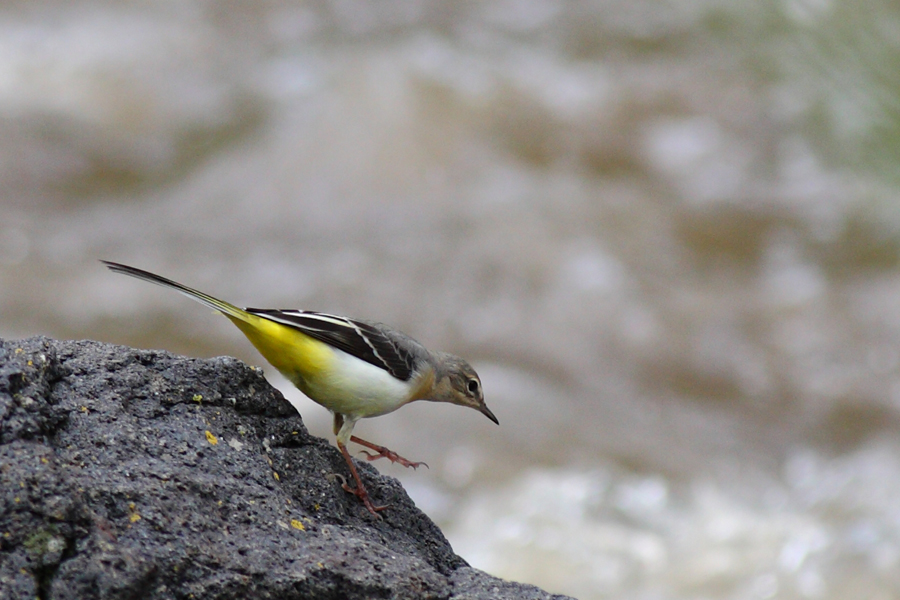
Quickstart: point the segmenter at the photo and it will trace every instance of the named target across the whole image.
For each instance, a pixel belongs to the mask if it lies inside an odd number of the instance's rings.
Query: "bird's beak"
[[[489,408],[483,403],[479,406],[478,410],[488,418],[496,424],[499,425],[499,421]]]

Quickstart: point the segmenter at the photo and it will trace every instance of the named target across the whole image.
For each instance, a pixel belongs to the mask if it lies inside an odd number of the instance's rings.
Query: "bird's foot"
[[[427,468],[429,468],[426,462],[417,462],[411,461],[384,447],[380,447],[374,454],[364,450],[360,452],[365,455],[368,461],[373,461],[382,458],[387,458],[393,463],[398,463],[406,467],[410,467],[416,469],[420,466],[424,465]]]
[[[365,506],[374,516],[380,520],[382,518],[378,513],[388,508],[390,505],[376,506],[372,503],[367,491],[360,481],[355,488],[350,486],[344,477],[338,474],[334,474],[341,480],[341,486],[345,491],[355,495],[362,501]]]
[[[353,477],[356,483],[356,487],[351,487],[343,476],[337,475],[341,480],[342,484],[342,488],[346,491],[355,495],[361,500],[366,508],[376,519],[381,520],[382,518],[378,513],[389,507],[389,505],[379,506],[375,506],[372,502],[365,487],[362,482],[357,470],[345,446],[338,440],[338,445],[341,452],[345,459]]]
[[[368,461],[373,461],[382,458],[386,458],[393,463],[399,463],[405,467],[417,469],[418,467],[423,465],[427,468],[429,468],[426,462],[417,462],[411,461],[401,456],[395,452],[383,446],[377,445],[362,439],[355,436],[351,436],[350,441],[365,446],[375,452],[373,453],[363,450],[362,453],[365,454]]]

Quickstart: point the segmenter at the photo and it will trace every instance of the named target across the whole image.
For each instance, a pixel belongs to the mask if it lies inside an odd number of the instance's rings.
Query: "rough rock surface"
[[[0,598],[80,599],[257,598],[560,599],[532,586],[503,581],[471,568],[455,554],[437,526],[416,508],[397,481],[362,463],[359,469],[377,504],[390,504],[382,522],[373,519],[355,497],[343,491],[334,473],[347,474],[341,454],[326,441],[309,435],[293,407],[265,381],[260,371],[231,358],[193,359],[89,341],[34,339],[0,342]]]

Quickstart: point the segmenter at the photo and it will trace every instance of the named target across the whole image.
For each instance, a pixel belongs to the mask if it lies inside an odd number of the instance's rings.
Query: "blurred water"
[[[104,257],[148,268],[241,304],[319,309],[382,320],[434,347],[468,356],[479,371],[500,429],[473,411],[425,403],[359,425],[359,432],[433,468],[425,472],[382,471],[401,478],[419,505],[442,524],[457,551],[481,569],[587,599],[890,598],[900,596],[898,516],[900,401],[900,209],[897,166],[900,12],[892,3],[777,2],[505,1],[235,2],[7,2],[0,10],[0,336],[87,337],[196,355],[231,354],[257,364],[261,361],[230,324],[164,291],[109,275],[95,260]],[[330,436],[329,415],[275,378],[315,433]]]

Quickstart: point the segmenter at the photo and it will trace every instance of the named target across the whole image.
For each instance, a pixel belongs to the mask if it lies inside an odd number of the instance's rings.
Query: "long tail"
[[[158,275],[140,269],[102,259],[101,262],[114,272],[124,274],[162,286],[173,289],[188,297],[230,317],[245,322],[253,318],[250,314],[236,306],[199,291]]]

